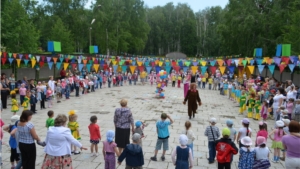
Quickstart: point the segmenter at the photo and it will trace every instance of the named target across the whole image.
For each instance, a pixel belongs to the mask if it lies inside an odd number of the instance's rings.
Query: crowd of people
[[[69,111],[69,117],[60,113],[55,117],[54,112],[49,109],[46,124],[48,129],[46,138],[43,142],[36,132],[34,126],[30,121],[37,110],[36,104],[40,101],[40,109],[51,108],[54,104],[53,99],[59,104],[62,98],[70,99],[70,93],[74,91],[76,98],[105,87],[117,87],[125,85],[136,85],[139,78],[143,86],[147,81],[151,85],[163,82],[167,88],[169,81],[175,87],[181,88],[181,83],[184,90],[184,104],[188,103],[188,115],[190,119],[195,117],[198,107],[202,105],[199,92],[208,85],[208,90],[219,90],[221,95],[225,96],[233,102],[239,105],[238,114],[245,114],[248,118],[243,119],[239,130],[233,129],[233,121],[229,119],[226,123],[227,127],[221,130],[216,126],[217,118],[211,118],[204,134],[208,139],[208,146],[209,152],[208,163],[213,164],[216,158],[220,169],[229,169],[235,154],[240,153],[238,169],[268,169],[271,165],[269,160],[270,152],[269,147],[273,148],[274,157],[270,160],[276,164],[280,160],[285,161],[285,168],[300,168],[300,99],[299,101],[300,91],[298,87],[290,81],[283,83],[276,82],[274,78],[252,77],[247,78],[246,74],[238,77],[229,72],[222,75],[218,69],[215,74],[196,72],[185,72],[177,73],[173,70],[163,81],[153,70],[148,75],[146,71],[129,73],[115,73],[110,70],[95,72],[79,71],[75,69],[71,71],[61,70],[59,79],[55,80],[51,76],[47,83],[43,81],[36,84],[34,80],[27,81],[25,76],[21,83],[17,83],[15,79],[8,79],[3,73],[1,77],[1,98],[3,110],[7,108],[7,96],[11,96],[12,111],[11,125],[4,126],[4,122],[0,120],[1,128],[10,133],[11,161],[12,168],[35,169],[36,152],[35,141],[41,146],[45,147],[45,156],[42,168],[61,168],[65,169],[72,168],[72,155],[81,154],[79,150],[88,150],[78,141],[81,140],[79,125],[77,121],[78,116],[75,111]],[[116,109],[113,121],[115,126],[115,130],[107,130],[106,139],[103,143],[102,153],[105,160],[105,169],[116,169],[116,156],[118,156],[117,163],[121,164],[126,157],[126,169],[140,169],[144,164],[142,140],[144,134],[143,129],[148,125],[139,120],[135,122],[130,109],[127,105],[127,100],[123,99],[119,102],[121,107]],[[179,145],[172,151],[172,161],[176,169],[183,169],[192,168],[194,159],[193,144],[196,138],[192,130],[191,122],[186,120],[185,129],[179,137]],[[154,155],[150,160],[157,161],[158,150],[163,150],[160,160],[165,161],[165,154],[169,147],[169,139],[170,133],[168,127],[174,122],[170,115],[162,113],[159,121],[156,122],[157,138]],[[101,140],[100,128],[97,124],[97,116],[92,116],[88,127],[90,132],[91,156],[99,156],[98,145]],[[259,131],[255,134],[250,127],[252,117],[254,121],[259,119]],[[271,126],[272,130],[268,130],[267,124],[269,120],[274,120],[276,126]],[[272,145],[267,145],[267,138],[273,140]],[[20,96],[20,101],[16,100],[17,91]],[[17,114],[23,106],[21,117]],[[256,137],[254,144],[251,137]],[[238,149],[234,142],[238,143]],[[130,134],[132,141],[130,145]],[[1,141],[3,136],[1,132]]]

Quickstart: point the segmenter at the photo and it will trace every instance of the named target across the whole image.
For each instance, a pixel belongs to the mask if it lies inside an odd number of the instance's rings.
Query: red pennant
[[[151,62],[152,67],[155,67],[155,62]]]
[[[41,56],[41,61],[44,62],[45,62],[45,56]]]
[[[139,72],[143,72],[145,70],[144,66],[138,66],[138,69],[141,71]]]
[[[177,64],[175,61],[174,61],[172,61],[172,65],[173,67],[178,65]]]
[[[41,62],[39,62],[40,67],[43,67],[44,66],[44,62],[39,61]]]
[[[173,66],[173,69],[177,72],[179,72],[180,66]]]
[[[107,64],[104,64],[103,69],[106,70],[107,70],[108,67]]]
[[[29,58],[28,54],[25,54],[25,59],[28,59]]]
[[[94,64],[99,64],[97,59],[95,59],[94,62]]]
[[[129,59],[128,61],[127,59],[125,62],[126,65],[129,65],[130,63]]]
[[[226,60],[227,65],[230,66],[232,61],[230,60],[232,59],[227,59],[229,60]]]
[[[286,66],[285,64],[281,64],[279,65],[280,73],[282,73]]]
[[[7,59],[8,58],[4,57],[2,59],[1,57],[2,65],[4,65],[6,63]]]
[[[215,74],[216,70],[216,66],[210,66],[210,68],[209,68],[212,74]]]
[[[288,57],[281,57],[282,62],[285,62],[285,64],[289,64],[289,62],[290,58]]]
[[[237,67],[239,68],[239,71],[241,71],[245,68],[242,66]]]
[[[3,52],[3,57],[6,58],[7,56],[7,52]]]
[[[69,58],[65,58],[65,62],[67,62],[68,64]]]
[[[75,63],[73,63],[71,64],[73,69],[77,68],[77,64]]]

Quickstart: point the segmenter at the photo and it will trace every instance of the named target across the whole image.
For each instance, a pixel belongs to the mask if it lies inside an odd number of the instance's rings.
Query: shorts
[[[163,150],[168,150],[169,149],[168,138],[164,139],[158,139],[157,141],[155,150],[160,150],[163,143]]]
[[[90,140],[90,143],[93,144],[99,144],[99,140]]]

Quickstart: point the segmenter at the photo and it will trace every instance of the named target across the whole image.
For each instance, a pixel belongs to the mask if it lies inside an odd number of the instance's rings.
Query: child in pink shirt
[[[259,123],[259,132],[258,130],[256,138],[259,136],[261,136],[265,138],[267,142],[268,135],[267,124],[267,123],[262,121],[260,122]],[[257,144],[256,147],[258,146]]]
[[[294,99],[292,98],[291,97],[288,101],[287,105],[286,103],[286,108],[288,111],[288,116],[291,121],[291,117],[294,107]]]
[[[115,136],[115,132],[111,130],[109,130],[108,132],[107,130],[106,136],[107,140],[105,141],[103,141],[103,150],[102,150],[105,162],[105,169],[115,169],[116,167],[116,163],[115,154],[119,157],[120,154],[119,153],[117,147],[117,145],[113,140]]]
[[[25,98],[27,89],[26,90],[25,85],[26,84],[22,83],[20,89],[19,87],[20,100],[21,106],[23,104],[24,98]]]
[[[272,144],[272,148],[274,148],[274,159],[273,157],[272,162],[277,163],[279,162],[280,154],[280,150],[283,150],[284,148],[282,142],[282,138],[285,134],[283,130],[284,124],[284,122],[280,120],[275,122],[277,129],[274,129],[269,135],[270,139],[273,141]]]

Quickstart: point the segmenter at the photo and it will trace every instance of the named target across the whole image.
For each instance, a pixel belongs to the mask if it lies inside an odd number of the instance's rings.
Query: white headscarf
[[[188,143],[188,137],[186,135],[182,134],[181,134],[179,138],[179,142],[182,146],[186,146]]]

